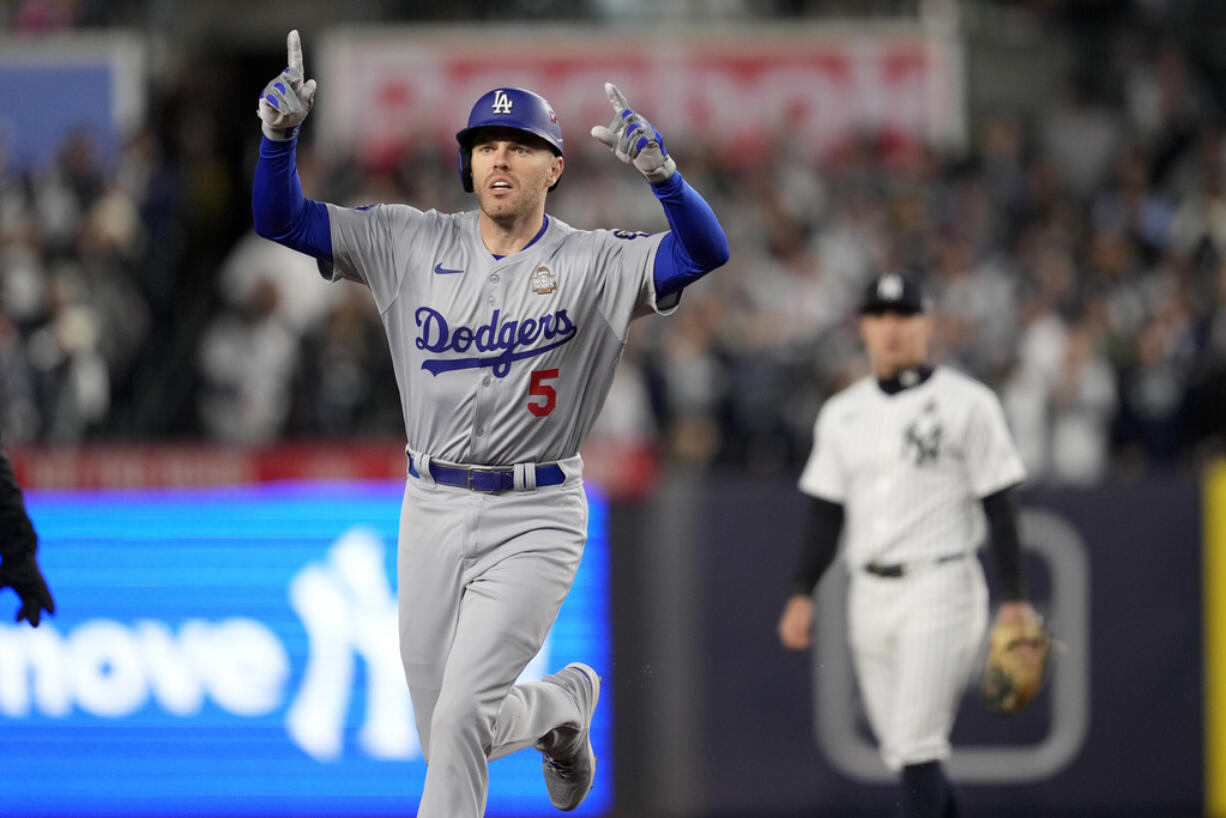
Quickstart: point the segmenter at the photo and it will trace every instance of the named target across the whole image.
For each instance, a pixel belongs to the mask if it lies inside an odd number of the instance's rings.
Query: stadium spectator
[[[603,429],[643,429],[663,455],[695,463],[778,470],[796,466],[809,450],[807,419],[821,401],[865,365],[857,352],[852,296],[877,271],[911,264],[927,270],[936,323],[935,352],[1000,391],[1026,463],[1040,479],[1082,484],[1182,464],[1226,446],[1226,137],[1217,100],[1177,41],[1123,33],[1108,64],[1078,66],[1067,93],[1032,110],[981,111],[965,153],[864,134],[813,162],[782,130],[759,156],[723,155],[713,145],[695,145],[685,160],[725,223],[735,250],[729,274],[687,291],[687,308],[676,319],[633,338],[633,370]],[[188,100],[220,98],[198,76],[175,76],[160,90],[158,120],[180,124],[127,135],[114,167],[104,167],[84,134],[71,135],[50,167],[17,170],[0,161],[0,392],[8,437],[17,443],[201,434],[232,442],[264,442],[283,437],[395,434],[376,318],[346,301],[319,297],[327,285],[276,247],[239,236],[247,215],[231,213],[219,108],[174,118]],[[420,199],[445,210],[462,207],[462,194],[430,139],[412,140],[394,150],[320,154],[304,145],[299,161],[318,197],[352,204]],[[568,156],[568,179],[559,189],[577,227],[639,221],[634,190],[580,148]],[[239,220],[236,238],[220,245],[214,236]],[[57,4],[24,3],[37,16]]]

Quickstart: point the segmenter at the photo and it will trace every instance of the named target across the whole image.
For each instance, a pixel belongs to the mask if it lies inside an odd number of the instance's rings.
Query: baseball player
[[[1010,437],[999,401],[987,387],[950,368],[930,366],[927,359],[931,325],[917,281],[893,272],[871,281],[861,304],[860,330],[874,371],[826,401],[816,421],[813,450],[800,479],[800,489],[812,497],[810,519],[803,541],[792,590],[777,627],[785,647],[801,651],[811,645],[814,588],[835,555],[841,534],[850,582],[848,597],[849,642],[868,719],[888,768],[901,772],[903,814],[912,818],[938,818],[959,815],[956,794],[941,765],[950,755],[949,733],[988,618],[988,594],[976,549],[984,531],[979,505],[985,513],[1004,598],[997,617],[1002,621],[1034,615],[1023,594],[1013,488],[1024,479],[1023,467]]]
[[[579,448],[601,408],[634,317],[674,310],[683,288],[728,259],[728,242],[711,209],[681,177],[659,134],[610,83],[605,89],[615,113],[611,125],[592,128],[592,135],[644,175],[663,206],[672,230],[663,234],[575,229],[545,213],[546,196],[564,172],[564,142],[557,116],[545,98],[511,86],[493,89],[478,99],[458,136],[460,181],[476,197],[476,210],[450,215],[391,203],[351,209],[305,200],[294,165],[295,137],[315,98],[316,82],[304,79],[300,37],[290,32],[288,68],[264,89],[258,108],[264,136],[254,182],[253,205],[257,233],[316,257],[326,277],[351,279],[369,287],[385,327],[399,387],[407,436],[408,474],[401,515],[398,557],[401,653],[427,769],[419,818],[463,818],[484,814],[490,760],[533,745],[541,752],[549,798],[559,810],[576,809],[591,787],[595,762],[587,735],[601,687],[595,670],[577,662],[533,685],[514,682],[540,648],[573,581],[586,537],[587,512]]]
[[[27,620],[33,628],[39,626],[43,610],[54,615],[55,603],[36,559],[37,535],[25,507],[23,496],[7,453],[0,448],[0,589],[11,586],[21,600],[15,621]]]

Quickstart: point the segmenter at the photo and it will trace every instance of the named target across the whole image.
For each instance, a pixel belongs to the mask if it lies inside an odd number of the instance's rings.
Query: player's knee
[[[945,734],[934,733],[926,736],[910,736],[883,743],[882,749],[890,768],[897,771],[905,767],[933,762],[946,762],[951,756],[951,747]]]
[[[453,740],[460,740],[466,743],[472,741],[488,745],[492,730],[492,726],[475,699],[465,697],[455,696],[440,699],[432,715],[430,729],[432,749],[437,749],[441,743]]]

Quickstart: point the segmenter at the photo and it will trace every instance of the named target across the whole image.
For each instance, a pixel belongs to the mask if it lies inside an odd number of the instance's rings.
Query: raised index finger
[[[290,68],[298,71],[301,76],[303,69],[303,63],[302,48],[299,33],[296,29],[289,32],[287,39],[287,50],[288,52],[287,63]]]
[[[629,107],[628,101],[616,86],[610,82],[606,82],[605,87],[606,93],[611,104],[614,109],[615,114],[619,115]]]

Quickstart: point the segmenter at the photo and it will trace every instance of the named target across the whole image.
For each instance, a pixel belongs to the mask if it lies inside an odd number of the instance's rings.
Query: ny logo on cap
[[[495,94],[492,106],[492,112],[495,114],[510,114],[512,111],[513,103],[504,90],[497,90]]]
[[[877,286],[877,294],[879,298],[885,301],[894,301],[898,300],[902,297],[904,286],[902,278],[897,274],[888,274],[880,279]]]

